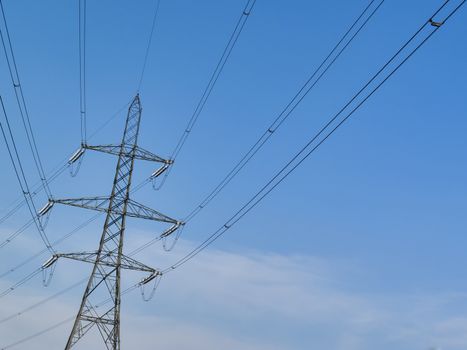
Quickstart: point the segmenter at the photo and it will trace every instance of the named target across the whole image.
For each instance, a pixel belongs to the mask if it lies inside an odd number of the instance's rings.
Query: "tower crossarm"
[[[114,155],[119,156],[132,156],[136,159],[141,160],[157,162],[169,165],[174,161],[165,159],[157,155],[138,146],[128,145],[125,144],[121,145],[111,145],[99,145],[95,146],[89,145],[83,145],[82,148],[86,149]]]
[[[85,315],[85,316],[82,317],[82,320],[85,321],[92,323],[99,323],[103,324],[112,325],[114,324],[114,321],[112,319],[108,319],[101,317],[97,317]]]
[[[137,202],[130,199],[128,202],[127,213],[128,216],[137,218],[141,218],[150,220],[163,222],[180,225],[181,222],[167,216],[155,210]]]
[[[55,204],[60,204],[94,210],[104,212],[108,210],[109,196],[99,196],[97,197],[88,197],[64,199],[53,199],[49,201]]]
[[[88,209],[115,214],[122,215],[123,213],[120,205],[116,205],[111,208],[108,207],[110,197],[82,197],[84,198],[70,199],[54,199],[50,202],[60,204]],[[130,217],[139,218],[155,221],[169,223],[177,226],[177,228],[183,223],[181,222],[169,217],[153,209],[130,199],[127,202],[127,206],[125,214]]]
[[[110,267],[117,267],[117,252],[102,252],[99,256],[97,251],[92,252],[65,253],[53,255],[57,258],[63,258],[95,264],[97,259],[100,265],[104,265]],[[119,266],[124,269],[138,271],[147,272],[151,274],[156,274],[157,270],[146,265],[140,262],[125,255],[122,254],[120,264]]]

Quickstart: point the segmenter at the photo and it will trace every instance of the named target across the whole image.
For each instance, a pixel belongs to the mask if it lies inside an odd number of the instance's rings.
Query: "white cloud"
[[[388,293],[368,293],[362,288],[347,288],[352,282],[352,275],[363,270],[348,263],[303,256],[289,256],[251,251],[241,254],[210,248],[181,268],[165,276],[153,302],[142,303],[135,292],[124,299],[122,342],[124,348],[182,350],[194,349],[213,350],[301,349],[320,348],[341,350],[390,349],[426,349],[433,347],[452,350],[465,349],[467,345],[467,319],[459,316],[453,305],[466,302],[467,296],[456,294],[392,295]],[[0,325],[0,346],[4,346],[74,314],[82,289],[78,287],[72,295],[61,297],[10,322]],[[0,301],[0,316],[6,316],[39,299],[37,282]],[[61,349],[69,331],[69,325],[15,347],[19,349]],[[163,268],[193,247],[188,242],[181,242],[173,254],[160,253],[156,246],[140,257],[143,262],[158,261]],[[74,275],[58,267],[57,279],[48,292],[52,294],[65,281],[69,282]],[[88,347],[101,348],[89,342]]]

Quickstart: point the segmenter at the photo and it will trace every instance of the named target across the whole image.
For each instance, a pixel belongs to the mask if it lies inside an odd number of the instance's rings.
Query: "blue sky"
[[[467,76],[466,11],[462,8],[357,114],[258,207],[212,247],[188,265],[165,278],[153,303],[143,305],[136,293],[126,300],[124,345],[150,349],[155,337],[168,349],[219,349],[308,349],[314,347],[337,349],[464,349],[467,344],[465,249],[467,156],[465,82]],[[186,215],[227,172],[284,107],[368,1],[258,1],[244,31],[208,103],[163,189],[155,192],[149,186],[135,194],[135,199],[178,219]],[[327,119],[346,102],[442,2],[387,0],[366,28],[255,159],[214,202],[185,228],[180,245],[169,255],[156,245],[143,254],[141,260],[163,268],[217,228],[290,158]],[[245,1],[161,1],[160,15],[141,92],[143,111],[140,145],[162,156],[169,155],[196,105]],[[77,6],[74,1],[3,1],[32,122],[45,168],[51,170],[79,146],[79,106]],[[88,124],[91,132],[132,98],[136,90],[152,18],[153,1],[110,1],[88,2]],[[88,153],[77,178],[62,175],[51,187],[56,198],[109,194],[115,163],[111,157]],[[81,294],[80,287],[43,308],[0,326],[1,347],[73,313]],[[70,284],[70,279],[88,272],[84,267],[68,262],[59,264],[54,282],[45,290],[37,278],[0,302],[1,316],[15,312],[12,304],[25,306]],[[0,266],[11,267],[37,250],[41,243],[36,232],[31,229],[0,252]],[[53,241],[93,214],[69,208],[54,208],[47,231]],[[2,144],[1,213],[21,194]],[[98,243],[101,220],[64,243],[61,251],[89,250]],[[126,237],[129,249],[155,235],[151,224],[130,220]],[[18,119],[4,58],[0,59],[0,90],[12,119]],[[121,114],[89,143],[120,142],[125,114]],[[36,339],[41,349],[60,349],[70,326]],[[31,182],[37,181],[19,123],[13,123]],[[25,209],[0,226],[1,239],[28,219]],[[39,258],[22,269],[0,280],[0,285],[5,288],[42,263]],[[149,164],[136,164],[136,182],[146,178],[154,170]],[[38,207],[47,199],[37,196]],[[30,348],[27,342],[17,349]]]

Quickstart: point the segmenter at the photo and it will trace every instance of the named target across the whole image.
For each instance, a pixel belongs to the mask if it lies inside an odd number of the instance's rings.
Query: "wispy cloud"
[[[405,295],[386,292],[367,293],[364,286],[355,287],[353,277],[364,273],[364,268],[349,263],[308,256],[290,256],[253,251],[240,253],[209,249],[185,266],[165,276],[153,302],[147,303],[141,302],[135,292],[124,299],[122,340],[125,348],[152,349],[159,347],[170,350],[197,349],[209,350],[213,349],[300,349],[321,348],[341,350],[364,349],[428,349],[432,347],[456,350],[467,347],[467,319],[460,316],[455,305],[466,302],[467,296],[454,293]],[[74,314],[80,297],[81,287],[71,295],[59,298],[8,323],[0,325],[0,346],[4,346]],[[3,317],[39,299],[38,285],[31,284],[20,292],[0,301],[0,313]],[[30,349],[33,343],[35,349],[61,349],[67,336],[70,324],[19,346],[16,349]],[[146,262],[157,261],[163,268],[193,247],[187,242],[181,242],[173,254],[147,252],[139,258]],[[59,266],[56,280],[49,293],[71,280],[69,270],[60,272]],[[98,348],[92,339],[87,345]]]

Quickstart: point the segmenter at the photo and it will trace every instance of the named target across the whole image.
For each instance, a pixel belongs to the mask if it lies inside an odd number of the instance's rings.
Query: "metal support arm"
[[[54,199],[50,202],[66,205],[88,209],[104,212],[109,212],[120,215],[125,214],[120,211],[121,206],[114,206],[111,211],[108,206],[109,202],[109,197],[83,197],[85,198],[71,199]],[[140,218],[149,220],[169,223],[180,226],[182,223],[144,205],[130,199],[127,203],[127,209],[125,213],[128,217]]]
[[[157,273],[157,270],[135,260],[127,256],[122,254],[121,256],[120,267],[124,269],[140,271],[147,272],[153,274]],[[62,254],[58,254],[54,255],[55,260],[59,258],[65,258],[89,263],[93,264],[96,263],[96,259],[98,256],[98,252],[93,252],[70,253]],[[99,264],[111,267],[117,267],[117,254],[114,252],[102,252],[99,258]]]
[[[134,159],[157,162],[169,165],[173,163],[173,161],[164,159],[158,156],[153,153],[142,148],[138,146],[127,145],[99,145],[95,146],[87,145],[82,145],[83,149],[86,149],[114,155],[119,156],[133,156],[134,154]]]

